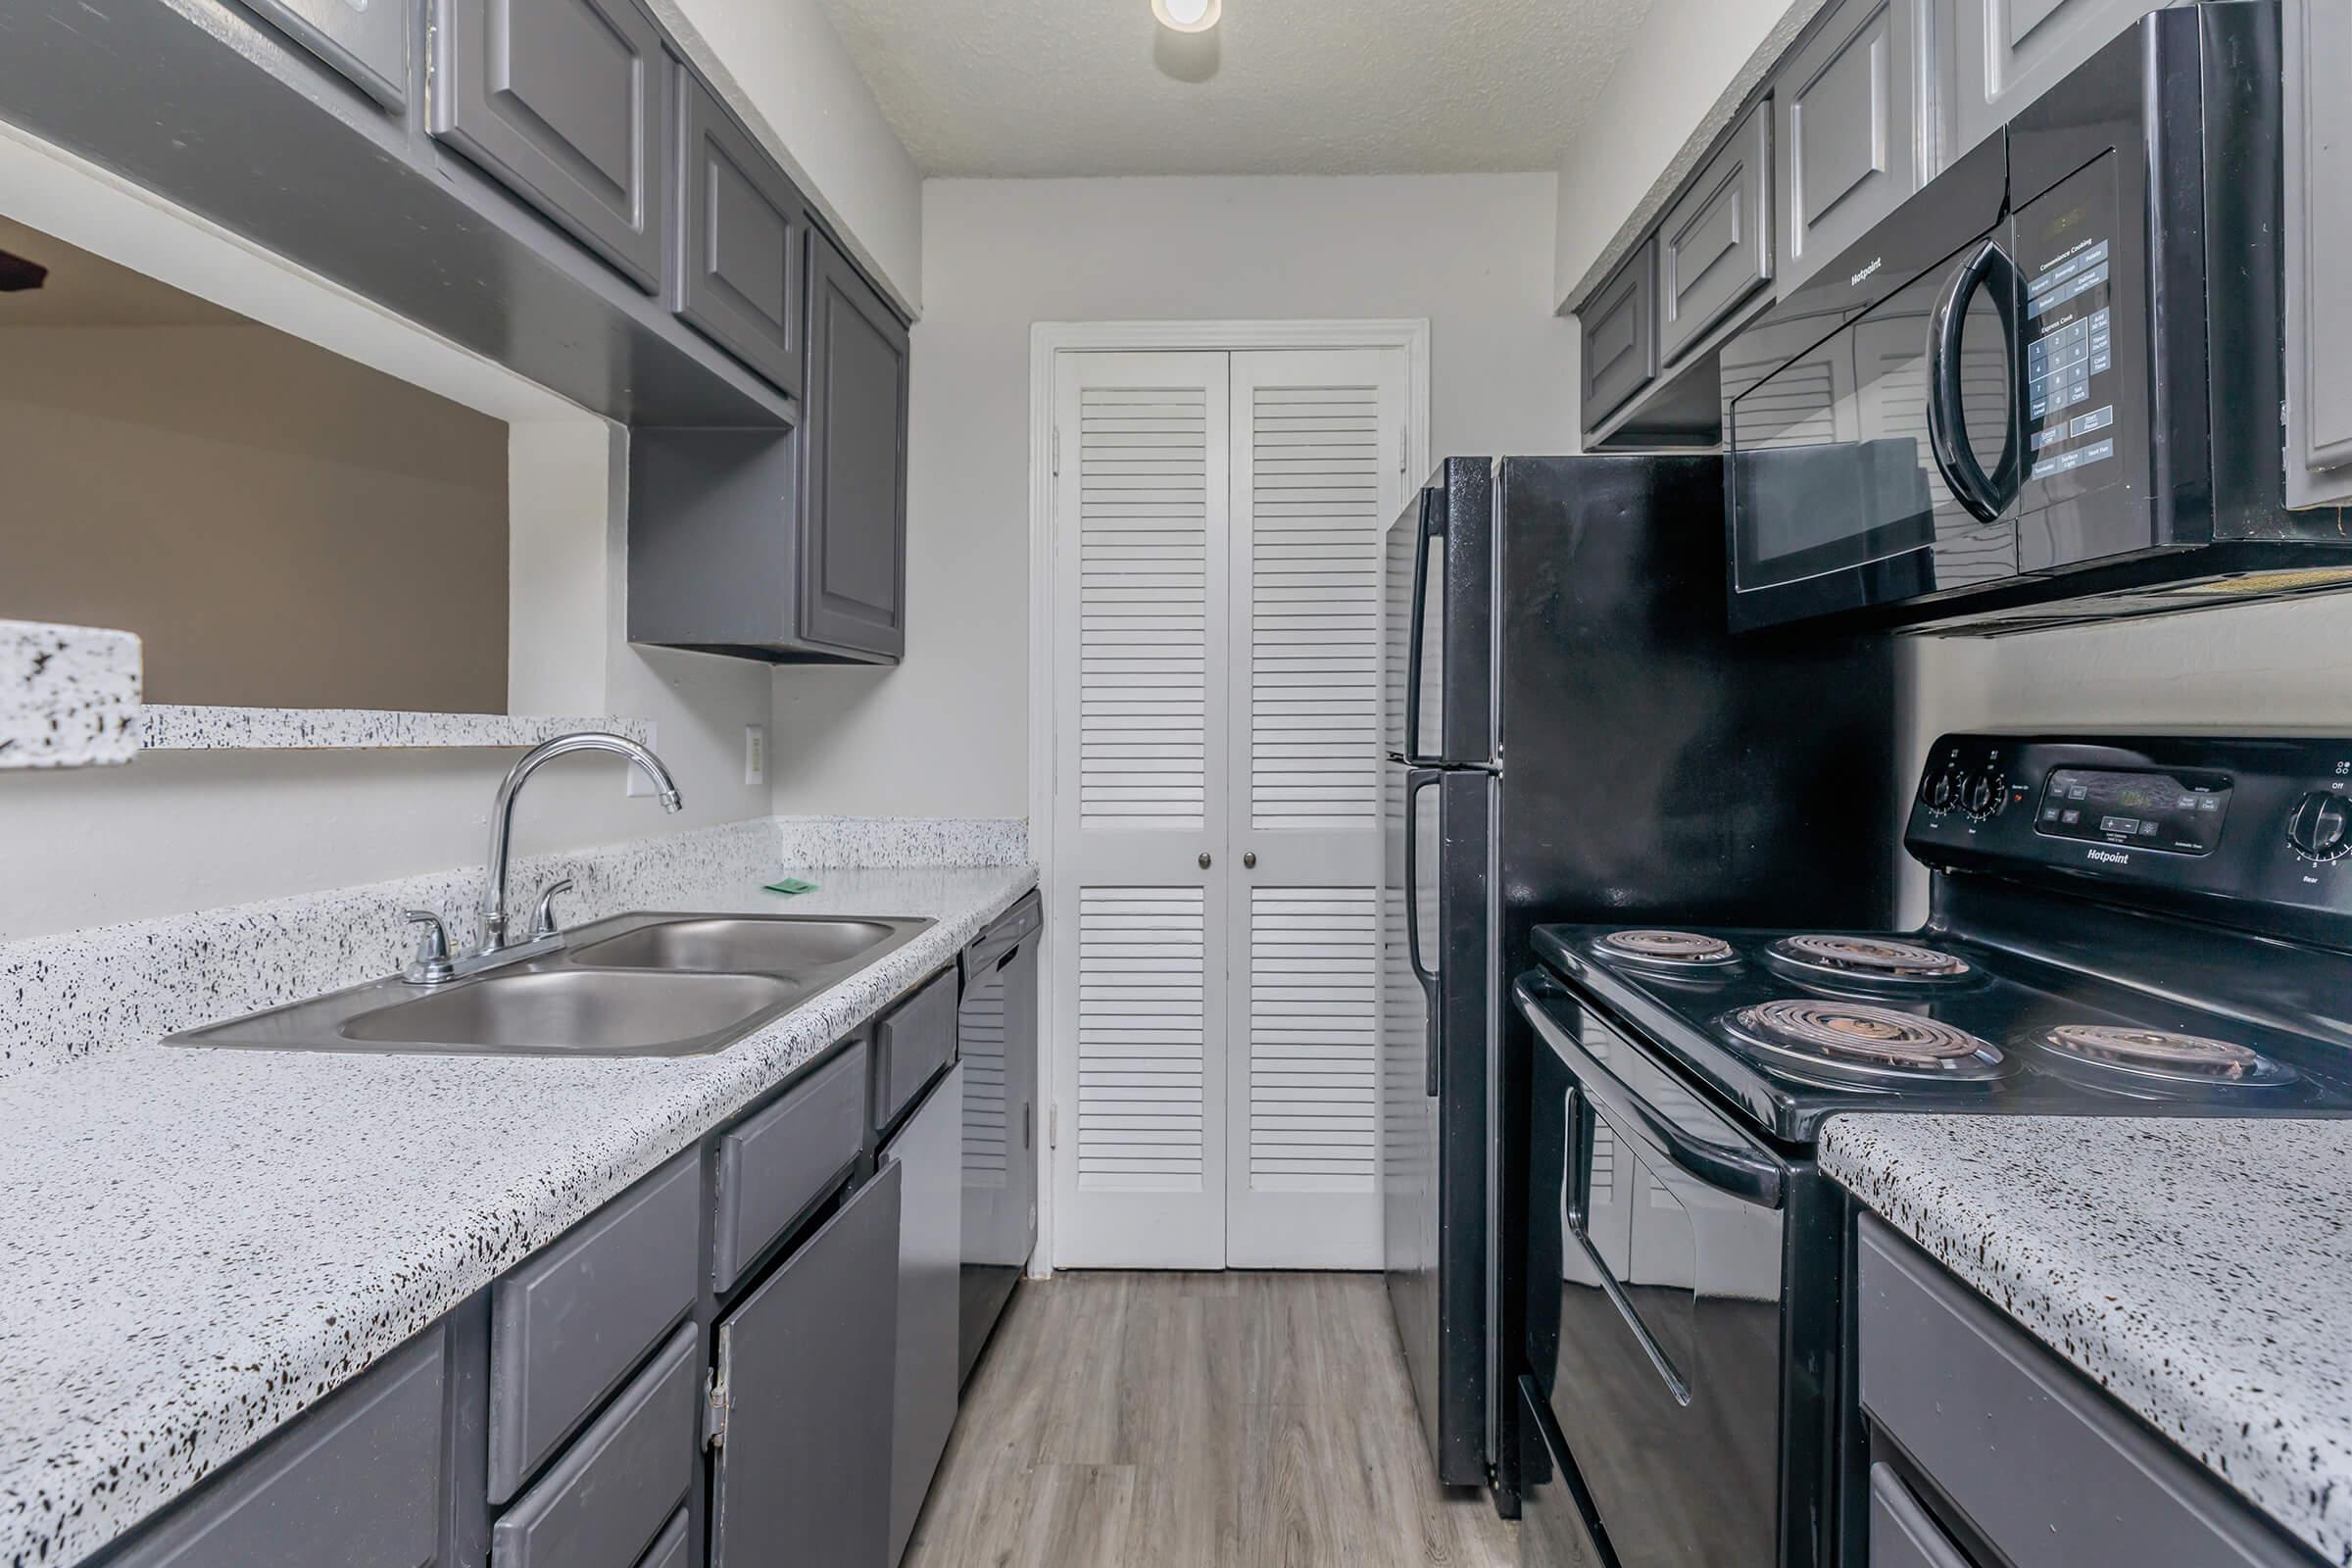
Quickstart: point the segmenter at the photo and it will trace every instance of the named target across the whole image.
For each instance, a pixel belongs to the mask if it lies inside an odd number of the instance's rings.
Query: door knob
[[[1244,853],[1243,861],[1246,868],[1254,868],[1257,862],[1257,858],[1253,850]]]
[[[1212,863],[1212,858],[1210,853],[1203,851],[1198,855],[1198,863],[1200,868],[1205,869],[1210,867]]]

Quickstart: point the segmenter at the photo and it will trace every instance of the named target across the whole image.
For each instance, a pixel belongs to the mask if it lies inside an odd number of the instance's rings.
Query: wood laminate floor
[[[1074,1273],[1023,1284],[978,1368],[903,1568],[1516,1568],[1515,1527],[1498,1519],[1483,1492],[1449,1492],[1437,1486],[1417,1423],[1380,1278],[1371,1275]]]

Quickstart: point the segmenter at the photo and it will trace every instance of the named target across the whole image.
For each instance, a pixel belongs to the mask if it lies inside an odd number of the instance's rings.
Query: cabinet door
[[[887,1163],[811,1239],[718,1326],[719,1376],[724,1389],[723,1425],[716,1452],[711,1557],[713,1568],[888,1568],[902,1171]]]
[[[249,6],[387,109],[400,110],[407,104],[410,79],[409,58],[416,12],[403,0],[245,0]]]
[[[962,1115],[965,1069],[960,1064],[940,1080],[886,1147],[884,1156],[902,1172],[897,1349],[893,1412],[889,1557],[894,1564],[903,1556],[954,1426],[957,1412],[959,1288],[963,1161]]]
[[[676,314],[789,394],[798,395],[802,385],[807,240],[801,201],[790,181],[701,81],[681,67],[677,69],[679,173],[676,181],[677,232],[672,274],[672,307]]]
[[[1935,0],[1940,17],[1944,59],[1949,62],[1941,96],[1941,155],[1945,165],[1971,148],[2139,18],[2163,7],[2169,0]]]
[[[802,580],[800,584],[801,634],[813,641],[892,659],[905,652],[904,620],[908,339],[905,327],[845,257],[819,234],[811,243]]]
[[[631,0],[437,0],[430,129],[649,291],[658,286],[662,263],[662,220],[665,172],[662,103],[667,88],[661,33]]]
[[[1658,367],[1655,276],[1657,244],[1654,236],[1641,246],[1579,313],[1582,343],[1582,423],[1588,431],[1593,428],[1654,379]]]
[[[2352,279],[2341,260],[2352,253],[2352,99],[2342,88],[2352,77],[2352,9],[2338,0],[2288,0],[2285,12],[2286,157],[2284,172],[2287,303],[2288,448],[2286,489],[2289,506],[2352,505]]]
[[[1662,309],[1661,357],[1668,364],[1774,276],[1771,208],[1771,102],[1757,105],[1662,220],[1659,238],[1659,292]]]
[[[1916,188],[1920,179],[1917,0],[1848,0],[1835,7],[1783,66],[1774,89],[1778,119],[1779,291],[1785,297],[1828,261],[1858,240]]]

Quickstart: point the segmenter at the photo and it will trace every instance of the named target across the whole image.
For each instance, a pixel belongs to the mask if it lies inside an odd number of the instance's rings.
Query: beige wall
[[[907,656],[896,672],[789,666],[776,673],[775,798],[778,810],[1012,816],[1027,814],[1028,407],[1033,321],[1171,318],[1430,318],[1432,453],[1562,451],[1573,435],[1573,330],[1550,313],[1551,176],[1535,176],[1282,177],[932,181],[925,186],[926,316],[914,330],[911,395]]]
[[[142,636],[150,702],[504,712],[507,700],[506,424],[265,326],[222,325],[0,327],[0,615],[126,628]]]

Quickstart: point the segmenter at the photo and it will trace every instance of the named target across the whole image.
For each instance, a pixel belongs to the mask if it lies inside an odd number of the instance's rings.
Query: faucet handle
[[[556,937],[561,934],[555,915],[555,900],[559,895],[573,890],[573,879],[566,877],[550,884],[543,892],[538,901],[532,926],[532,941]]]
[[[403,970],[402,979],[411,984],[439,984],[455,978],[456,970],[451,955],[446,927],[439,913],[426,909],[405,910],[404,918],[408,923],[421,926],[417,947],[410,964]]]

